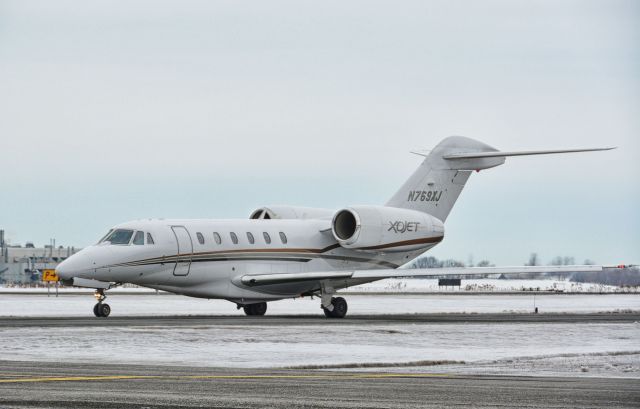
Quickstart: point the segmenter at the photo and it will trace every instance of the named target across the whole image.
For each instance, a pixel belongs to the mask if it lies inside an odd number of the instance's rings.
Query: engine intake
[[[359,227],[359,221],[357,218],[357,214],[348,209],[343,209],[345,210],[341,210],[335,215],[333,223],[333,229],[334,235],[336,239],[346,241],[351,238],[355,236],[356,232]]]

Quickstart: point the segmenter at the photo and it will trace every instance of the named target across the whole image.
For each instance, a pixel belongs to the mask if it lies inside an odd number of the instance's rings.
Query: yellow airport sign
[[[59,277],[56,273],[55,269],[43,269],[42,272],[42,280],[46,282],[51,282],[51,281],[55,282],[59,281]]]

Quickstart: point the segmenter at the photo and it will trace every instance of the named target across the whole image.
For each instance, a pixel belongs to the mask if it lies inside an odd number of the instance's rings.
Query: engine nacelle
[[[266,206],[257,209],[250,214],[250,219],[330,219],[333,215],[335,211],[331,209],[305,207],[293,206]]]
[[[381,206],[354,206],[337,211],[333,217],[331,226],[333,235],[343,248],[383,252],[408,251],[433,246],[441,241],[444,236],[444,225],[440,220],[425,213],[413,210]]]

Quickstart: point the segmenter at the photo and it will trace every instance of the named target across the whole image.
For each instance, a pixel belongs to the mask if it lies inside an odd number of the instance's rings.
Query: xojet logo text
[[[388,231],[393,231],[394,233],[417,232],[420,223],[413,221],[390,221]]]

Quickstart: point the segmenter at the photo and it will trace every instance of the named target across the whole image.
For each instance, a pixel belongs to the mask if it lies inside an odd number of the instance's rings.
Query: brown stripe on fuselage
[[[393,247],[412,246],[410,245],[422,244],[437,243],[441,242],[444,236],[437,237],[418,239],[409,240],[390,243],[380,245],[354,248],[354,250],[372,250],[389,248]]]
[[[320,249],[300,248],[273,248],[251,249],[245,249],[225,250],[190,253],[180,253],[175,255],[163,256],[133,261],[127,263],[140,263],[156,261],[163,262],[171,262],[167,259],[183,256],[188,256],[192,257],[196,256],[212,256],[224,254],[247,253],[305,253],[320,254],[340,247],[339,242]]]
[[[241,261],[245,260],[264,261],[278,261],[307,262],[314,258],[331,259],[341,261],[350,261],[380,265],[390,268],[396,268],[400,265],[383,260],[378,260],[374,258],[360,258],[356,257],[306,253],[308,258],[302,258],[293,256],[288,258],[277,255],[282,253],[269,255],[264,253],[260,254],[256,253],[242,254],[233,255],[223,254],[215,256],[204,257],[202,256],[194,258],[189,255],[173,256],[163,260],[139,261],[135,261],[106,266],[104,267],[129,267],[159,264],[170,264],[178,262],[188,262],[193,263],[202,262],[225,261]]]

